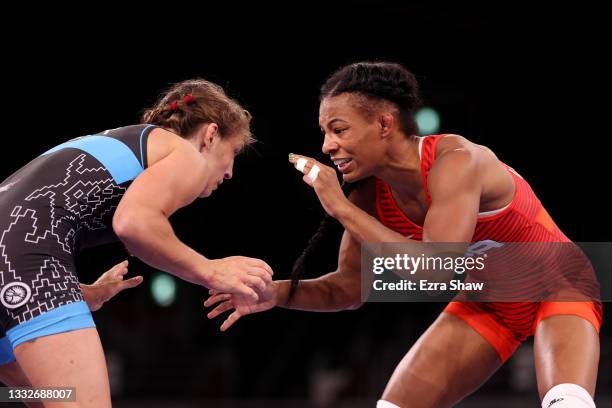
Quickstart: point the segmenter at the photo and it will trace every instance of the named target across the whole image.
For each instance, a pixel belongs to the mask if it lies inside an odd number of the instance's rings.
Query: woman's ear
[[[209,149],[213,144],[218,137],[219,139],[218,126],[216,123],[211,123],[203,126],[200,132],[199,139],[200,137],[200,150],[207,148]]]
[[[391,133],[392,128],[395,123],[395,118],[393,114],[389,113],[382,113],[379,117],[379,123],[381,130],[381,137],[385,138],[386,137],[390,135]]]

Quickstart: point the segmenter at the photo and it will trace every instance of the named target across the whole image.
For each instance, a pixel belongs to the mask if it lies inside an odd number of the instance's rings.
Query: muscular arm
[[[288,303],[288,295],[291,281],[278,281],[277,301],[279,306],[292,309],[312,311],[335,311],[358,308],[361,304],[361,280],[360,276],[361,260],[361,247],[359,243],[346,229],[343,234],[339,250],[337,270],[314,279],[301,280],[292,300]],[[371,179],[366,181],[349,195],[348,201],[367,215],[375,213],[375,181]]]
[[[113,228],[130,253],[152,266],[175,275],[187,281],[198,284],[204,284],[202,274],[206,266],[207,259],[180,241],[176,236],[167,218],[178,209],[194,201],[201,193],[205,175],[202,161],[197,151],[187,144],[179,143],[167,155],[141,173],[128,188],[115,213],[113,220]]]
[[[292,300],[288,302],[289,287],[291,282],[287,280],[278,282],[278,305],[285,308],[310,311],[338,311],[348,309],[355,309],[361,305],[360,266],[360,245],[345,231],[342,238],[339,252],[338,269],[335,271],[314,279],[305,280],[301,281]]]

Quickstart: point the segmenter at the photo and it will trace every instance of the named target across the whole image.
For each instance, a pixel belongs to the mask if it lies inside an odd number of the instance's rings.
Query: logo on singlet
[[[549,408],[554,404],[558,402],[560,402],[564,400],[564,398],[556,398],[558,399],[554,399],[549,403],[548,408]]]
[[[0,292],[0,301],[6,308],[13,309],[21,306],[28,302],[31,296],[31,291],[30,287],[26,284],[22,282],[13,282],[4,286]]]
[[[484,255],[486,258],[486,252],[492,249],[499,248],[504,246],[504,244],[498,242],[493,240],[481,240],[483,241],[478,241],[472,244],[468,247],[467,254],[469,256],[480,255]]]

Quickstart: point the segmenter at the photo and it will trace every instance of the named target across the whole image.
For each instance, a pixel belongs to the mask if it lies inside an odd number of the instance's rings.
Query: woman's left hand
[[[143,280],[143,276],[137,276],[127,279],[123,279],[128,272],[128,261],[126,260],[114,266],[103,274],[91,285],[80,284],[84,299],[89,307],[90,311],[96,311],[100,309],[103,304],[120,292],[126,289],[138,286]]]
[[[328,166],[324,165],[312,158],[291,153],[289,156],[289,162],[293,164],[296,168],[304,174],[303,181],[314,189],[323,207],[328,214],[334,218],[338,218],[338,212],[349,203],[343,192],[339,182],[336,170]]]

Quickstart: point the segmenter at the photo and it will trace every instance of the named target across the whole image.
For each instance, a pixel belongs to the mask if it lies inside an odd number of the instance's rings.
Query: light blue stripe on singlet
[[[110,173],[117,184],[132,180],[144,170],[143,166],[128,146],[119,140],[107,136],[93,135],[72,140],[61,144],[47,151],[43,155],[49,154],[65,148],[75,148],[83,151],[89,154],[98,160]]]
[[[13,350],[21,343],[40,337],[86,328],[96,327],[86,301],[78,301],[70,304],[63,305],[35,317],[8,330],[6,334]]]
[[[0,338],[0,365],[4,365],[16,360],[13,351],[11,344],[7,336]]]

